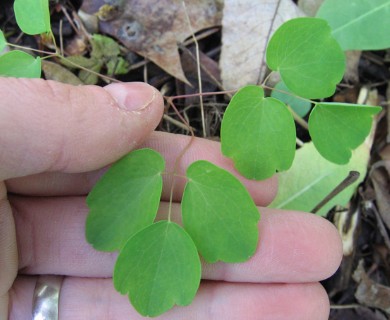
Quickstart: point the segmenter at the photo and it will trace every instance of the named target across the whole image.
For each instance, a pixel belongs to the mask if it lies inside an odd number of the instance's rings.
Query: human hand
[[[2,98],[0,110],[0,181],[5,180],[0,186],[0,319],[22,320],[31,319],[33,293],[38,276],[49,274],[65,276],[61,289],[59,308],[59,319],[105,319],[142,319],[132,308],[126,296],[122,296],[114,290],[110,279],[117,254],[97,252],[86,243],[84,234],[85,220],[88,211],[84,198],[103,172],[102,168],[141,144],[161,152],[167,161],[167,170],[173,167],[173,162],[188,141],[188,137],[157,132],[150,134],[161,119],[163,104],[158,92],[143,84],[116,84],[101,88],[92,86],[74,87],[42,80],[0,79],[0,94]],[[263,208],[260,224],[260,244],[255,256],[245,263],[203,265],[203,281],[194,302],[188,307],[174,307],[160,319],[284,319],[315,320],[328,319],[329,305],[327,295],[318,282],[332,274],[339,265],[341,257],[340,239],[334,227],[324,219],[309,214],[268,209]],[[179,171],[183,173],[190,162],[204,158],[235,173],[230,161],[221,156],[218,143],[197,138],[181,160]],[[276,178],[261,182],[250,181],[240,177],[259,206],[267,205],[276,193]],[[165,181],[160,212],[168,206],[169,181]],[[179,180],[175,190],[175,201],[179,202],[183,186]],[[173,208],[173,215],[179,216],[180,206],[176,203]]]

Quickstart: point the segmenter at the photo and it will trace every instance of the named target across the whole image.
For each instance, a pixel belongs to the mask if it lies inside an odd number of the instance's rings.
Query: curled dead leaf
[[[130,0],[126,1],[120,0],[111,0],[110,5],[120,14],[105,21],[100,21],[99,25],[102,32],[110,35],[116,38],[124,44],[128,49],[137,53],[152,61],[168,73],[174,76],[184,82],[189,83],[184,74],[181,64],[177,44],[182,42],[191,35],[191,30],[186,17],[182,0]],[[219,25],[221,21],[222,0],[186,0],[186,8],[191,24],[193,32]],[[81,9],[90,14],[98,13],[106,3],[102,0],[85,0]]]

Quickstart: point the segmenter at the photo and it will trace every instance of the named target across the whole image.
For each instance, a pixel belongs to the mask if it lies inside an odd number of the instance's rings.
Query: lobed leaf
[[[390,47],[390,38],[389,34],[390,26],[390,0],[351,0],[347,1],[333,0],[326,0],[319,9],[316,16],[326,20],[329,24],[332,30],[332,34],[339,43],[343,50],[375,50],[386,49]]]
[[[109,37],[98,34],[94,34],[90,40],[92,48],[91,55],[93,58],[100,59],[104,57],[117,57],[120,53],[120,47],[118,43],[113,39]]]
[[[50,18],[49,5],[49,0],[15,0],[14,7],[15,17],[18,25],[23,32],[27,34],[32,35],[51,32]]]
[[[165,166],[164,160],[158,152],[150,149],[142,149],[133,151],[115,163],[104,175],[98,182],[87,197],[87,204],[90,210],[86,223],[86,237],[88,241],[94,248],[104,251],[113,251],[119,249],[125,244],[128,239],[140,230],[152,224],[155,218],[159,205],[162,189],[162,178],[161,174]]]
[[[283,81],[281,81],[277,83],[277,85],[273,88],[277,90],[272,90],[271,97],[272,97],[281,101],[287,105],[289,105],[295,112],[297,114],[301,117],[305,117],[307,115],[311,108],[311,103],[308,101],[295,96],[287,87]]]
[[[372,123],[372,116],[380,112],[381,108],[369,106],[338,103],[318,103],[314,108],[309,117],[309,133],[316,148],[323,157],[328,160],[338,164],[344,164],[348,163],[351,156],[351,151],[359,146],[369,134]]]
[[[258,222],[260,218],[259,212],[248,192],[238,179],[228,172],[209,162],[201,160],[191,164],[187,170],[187,176],[189,180],[185,188],[182,201],[182,214],[184,227],[194,241],[199,251],[206,261],[211,263],[220,260],[226,262],[240,262],[248,260],[255,253],[258,241]]]
[[[345,206],[351,198],[357,187],[365,178],[370,152],[370,147],[365,143],[352,152],[352,156],[347,165],[338,165],[331,162],[322,157],[315,148],[313,142],[305,143],[303,147],[298,150],[292,166],[290,170],[278,174],[279,187],[277,195],[269,207],[291,210],[298,210],[307,212],[311,212],[319,202],[323,200],[342,180],[346,178],[351,170],[360,172],[360,178],[355,183],[348,187],[327,203],[323,208],[319,210],[318,215],[326,215],[329,210],[336,205]]]
[[[34,57],[22,51],[17,50],[13,50],[4,54],[0,56],[0,76],[7,77],[30,78],[40,78],[41,74],[41,59],[38,57]]]
[[[3,51],[6,46],[7,42],[2,31],[0,29],[0,54]]]
[[[332,37],[330,28],[325,20],[317,18],[310,18],[306,17],[293,19],[286,22],[275,32],[268,44],[266,55],[267,64],[271,70],[280,72],[281,78],[289,89],[296,94],[304,98],[315,99],[324,98],[330,96],[335,92],[336,86],[341,80],[343,76],[345,68],[345,59],[344,54],[336,40]]]
[[[262,88],[255,86],[247,86],[238,91],[231,100],[224,115],[221,127],[221,148],[224,155],[233,159],[236,169],[246,178],[259,180],[269,178],[277,171],[287,170],[292,164],[295,152],[295,141],[296,133],[294,121],[292,116],[285,105],[279,100],[272,98],[264,98],[264,92]]]
[[[182,306],[189,305],[192,301],[200,284],[201,272],[200,260],[194,243],[188,234],[179,226],[172,222],[160,221],[142,230],[129,239],[121,251],[117,260],[114,271],[113,279],[115,287],[122,294],[128,294],[130,301],[136,310],[143,316],[158,316],[171,308],[176,304]]]

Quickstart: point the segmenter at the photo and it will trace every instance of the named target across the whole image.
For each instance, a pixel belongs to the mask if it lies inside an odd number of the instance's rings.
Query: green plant
[[[229,263],[246,261],[255,253],[259,237],[258,230],[259,212],[244,186],[231,174],[207,161],[197,161],[189,166],[185,177],[178,176],[176,172],[165,172],[165,163],[161,155],[150,149],[142,149],[131,152],[113,165],[95,186],[87,198],[87,203],[90,210],[86,225],[86,238],[95,249],[105,251],[119,251],[113,277],[115,287],[121,294],[128,294],[131,302],[141,315],[156,316],[176,305],[189,305],[193,299],[200,283],[201,269],[199,254],[210,264],[220,260]],[[277,87],[271,97],[265,97],[263,89],[274,89],[266,86],[266,82],[261,86],[246,86],[235,94],[226,110],[221,127],[221,152],[233,160],[238,171],[248,179],[265,179],[280,171],[289,170],[294,160],[296,135],[293,117],[286,105],[303,101],[307,113],[314,104],[309,120],[309,131],[314,145],[323,157],[337,164],[344,164],[349,162],[354,149],[361,144],[370,131],[372,116],[380,111],[380,107],[322,102],[317,100],[331,96],[344,75],[345,61],[344,54],[336,37],[341,32],[338,24],[333,30],[322,18],[299,18],[284,23],[271,38],[267,50],[267,63],[272,72],[279,72],[283,82],[282,87]],[[183,228],[171,220],[171,205],[164,220],[155,222],[161,196],[163,175],[168,175],[172,179],[171,200],[175,179],[187,179],[181,205]],[[21,29],[28,34],[51,33],[47,0],[40,0],[40,6],[23,6],[23,0],[16,0],[15,5],[16,18]],[[32,77],[40,74],[40,57],[35,58],[19,51],[12,51],[0,57],[0,71],[2,75]],[[95,42],[95,52],[90,58],[64,59],[66,64],[81,67],[85,71],[99,72],[104,63],[99,60],[106,57],[99,49],[100,43]],[[23,61],[33,71],[25,73],[16,66]],[[4,35],[0,32],[0,49],[5,48],[6,42]],[[110,57],[118,59],[118,49],[113,49]],[[35,19],[26,18],[25,7]],[[50,54],[61,58],[60,52]]]

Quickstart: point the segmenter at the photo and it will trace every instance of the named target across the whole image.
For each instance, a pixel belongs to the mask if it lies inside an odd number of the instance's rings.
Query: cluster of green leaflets
[[[233,160],[238,171],[247,178],[259,180],[271,177],[275,172],[287,170],[291,167],[295,156],[295,129],[293,117],[285,103],[297,105],[301,113],[305,114],[311,108],[308,99],[322,99],[333,95],[337,85],[342,79],[345,67],[345,58],[344,53],[326,20],[319,18],[298,18],[286,22],[276,31],[270,40],[266,51],[267,65],[271,70],[279,72],[283,82],[278,86],[284,91],[290,92],[294,97],[279,93],[265,98],[263,88],[255,86],[244,87],[235,94],[225,112],[221,128],[221,137],[222,153]],[[319,102],[310,100],[314,105],[309,117],[309,133],[317,150],[325,159],[340,165],[348,163],[354,150],[361,144],[370,132],[373,116],[379,112],[382,108],[351,104]]]
[[[255,253],[258,241],[258,222],[260,218],[259,212],[251,197],[239,180],[230,173],[206,161],[196,161],[189,166],[186,174],[187,180],[181,205],[183,228],[169,219],[155,222],[162,191],[162,177],[165,167],[164,159],[156,151],[149,149],[141,149],[132,152],[114,164],[94,187],[86,200],[90,210],[86,225],[86,237],[95,249],[105,251],[119,251],[119,256],[115,266],[113,278],[115,288],[123,294],[128,294],[131,302],[138,312],[145,316],[156,316],[172,308],[175,304],[184,306],[191,303],[199,287],[201,276],[201,265],[198,252],[209,264],[217,261],[232,262],[242,262],[247,260]]]
[[[128,295],[133,306],[141,315],[156,316],[176,305],[187,305],[191,303],[200,284],[201,274],[200,255],[207,263],[221,262],[245,262],[255,253],[259,237],[258,230],[259,212],[244,186],[231,174],[207,161],[197,161],[190,165],[186,174],[187,181],[181,204],[183,226],[171,221],[169,212],[167,219],[155,222],[162,191],[165,163],[160,154],[150,149],[140,149],[132,152],[114,164],[94,187],[86,200],[90,210],[86,225],[86,239],[99,251],[120,251],[113,275],[115,288],[120,292]],[[284,23],[271,38],[266,53],[268,68],[280,73],[282,80],[270,97],[265,97],[263,88],[256,86],[248,86],[238,91],[231,101],[224,115],[221,131],[221,143],[222,153],[233,160],[238,172],[250,179],[265,179],[277,172],[289,169],[294,161],[296,135],[294,121],[287,104],[303,117],[310,111],[309,130],[314,146],[323,157],[337,164],[344,164],[348,162],[354,149],[361,144],[370,131],[372,116],[380,111],[380,107],[321,102],[322,99],[332,95],[343,76],[345,66],[344,49],[377,49],[390,47],[389,38],[386,32],[389,28],[389,20],[378,16],[389,14],[390,0],[350,1],[326,0],[315,18],[297,18]],[[119,48],[112,39],[97,35],[92,38],[93,51],[90,58],[76,57],[70,59],[71,65],[77,64],[97,72],[104,66],[112,74],[128,71],[120,57]],[[23,32],[30,34],[51,33],[48,0],[15,0],[14,8],[17,22]],[[0,56],[0,76],[39,77],[41,73],[41,59],[15,49]],[[0,30],[0,49],[2,52],[8,43]],[[94,83],[97,79],[80,71],[86,82]],[[285,201],[280,198],[275,206],[283,206]],[[297,203],[295,195],[287,201]],[[102,46],[111,48],[102,50]]]

